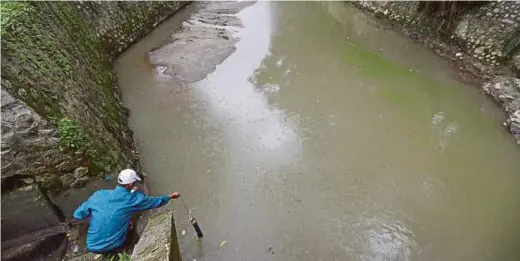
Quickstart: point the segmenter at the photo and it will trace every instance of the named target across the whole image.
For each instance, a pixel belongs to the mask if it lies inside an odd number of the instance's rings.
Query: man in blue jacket
[[[90,222],[87,235],[87,249],[92,252],[97,253],[107,253],[121,248],[126,242],[131,224],[131,219],[133,215],[140,211],[161,207],[169,202],[169,200],[180,197],[179,193],[175,192],[167,196],[154,197],[148,196],[141,192],[137,191],[137,184],[141,179],[134,170],[128,169],[121,171],[118,177],[118,184],[114,190],[101,190],[97,191],[86,201],[79,206],[74,212],[73,217],[78,220],[84,220],[90,217]]]

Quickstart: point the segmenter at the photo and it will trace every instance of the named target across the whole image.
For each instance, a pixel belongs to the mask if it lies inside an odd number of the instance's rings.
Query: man
[[[114,190],[100,190],[96,192],[86,201],[79,206],[74,212],[73,217],[78,220],[84,220],[90,217],[90,222],[87,235],[87,249],[92,252],[97,253],[107,253],[115,251],[123,247],[127,239],[129,230],[131,226],[131,219],[133,215],[140,211],[161,207],[166,204],[172,199],[176,199],[181,196],[177,191],[168,196],[154,197],[147,196],[143,193],[137,191],[137,186],[141,179],[134,170],[128,169],[121,171],[118,177],[118,184]]]

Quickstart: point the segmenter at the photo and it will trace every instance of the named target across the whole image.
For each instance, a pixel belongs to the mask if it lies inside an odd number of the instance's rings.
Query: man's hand
[[[179,192],[174,192],[169,195],[170,199],[176,199],[180,197],[181,196]]]

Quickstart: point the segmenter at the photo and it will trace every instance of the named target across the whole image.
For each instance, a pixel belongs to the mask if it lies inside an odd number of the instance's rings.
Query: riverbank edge
[[[509,57],[502,58],[503,65],[485,64],[460,45],[471,45],[473,42],[456,40],[454,33],[440,32],[434,28],[439,22],[423,13],[411,13],[409,8],[405,11],[399,9],[405,7],[408,3],[402,3],[402,7],[389,8],[383,4],[375,4],[371,1],[348,1],[348,3],[368,14],[385,23],[395,30],[422,44],[441,57],[451,62],[453,70],[459,71],[460,80],[467,80],[468,73],[471,78],[470,83],[479,88],[500,107],[506,116],[503,125],[512,135],[516,143],[520,145],[520,68],[518,64],[520,59],[520,50],[518,46]]]

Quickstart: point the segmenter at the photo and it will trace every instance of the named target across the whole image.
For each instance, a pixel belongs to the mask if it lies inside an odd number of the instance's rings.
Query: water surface
[[[241,39],[235,52],[204,80],[188,86],[180,86],[146,62],[147,52],[164,44],[191,10],[182,11],[131,48],[115,62],[125,104],[131,111],[130,122],[140,146],[140,155],[149,175],[151,191],[159,194],[180,190],[194,212],[206,236],[201,242],[195,239],[186,215],[177,201],[169,205],[175,213],[183,260],[519,260],[520,221],[520,152],[509,135],[500,125],[504,115],[477,88],[459,82],[449,64],[418,44],[386,28],[371,18],[341,2],[260,2],[239,13],[245,27],[237,31]]]

